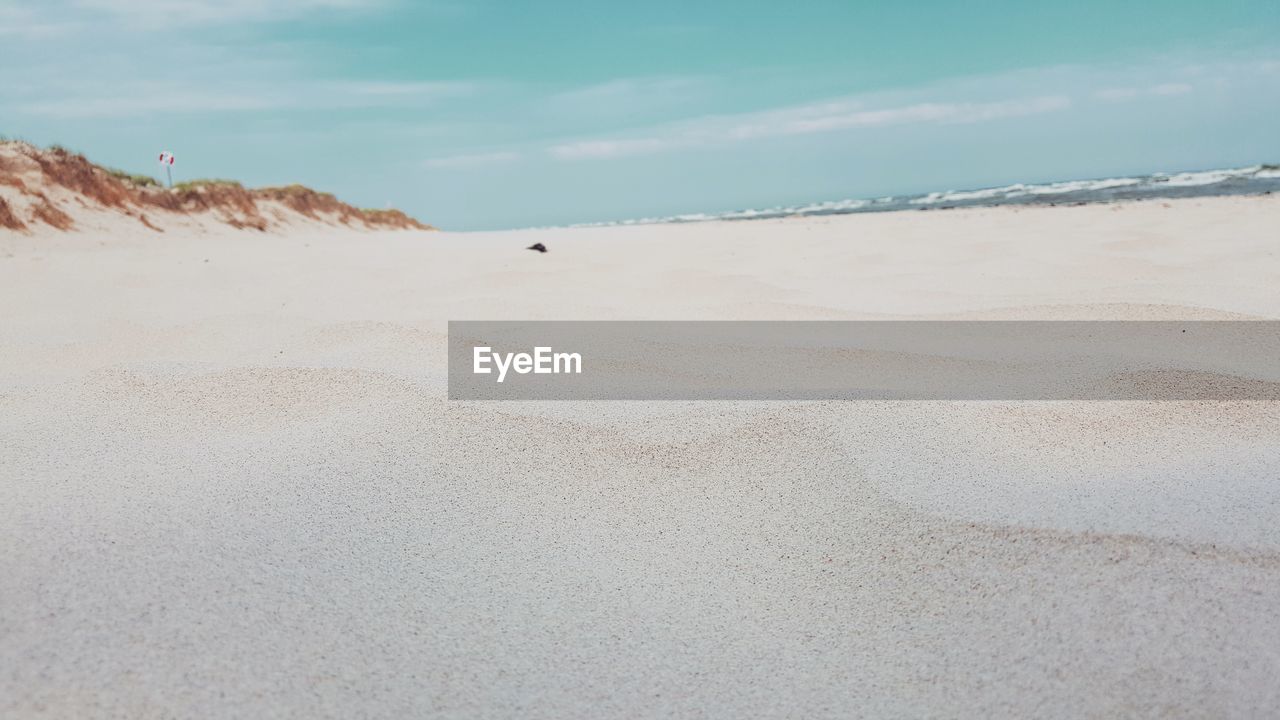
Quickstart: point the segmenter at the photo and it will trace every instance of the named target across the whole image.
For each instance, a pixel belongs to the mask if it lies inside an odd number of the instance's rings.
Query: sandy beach
[[[731,222],[478,233],[354,231],[308,224],[270,234],[210,224],[152,232],[131,218],[74,232],[0,232],[0,707],[3,717],[1270,717],[1280,710],[1280,403],[1256,402],[463,403],[446,401],[446,321],[477,319],[1280,319],[1280,195],[1050,207],[1002,207]]]

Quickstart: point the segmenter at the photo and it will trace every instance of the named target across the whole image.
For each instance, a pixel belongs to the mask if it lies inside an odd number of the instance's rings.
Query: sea
[[[1019,205],[1070,205],[1148,199],[1263,194],[1280,191],[1280,165],[1265,164],[1239,168],[1168,173],[1035,184],[1017,184],[980,189],[936,191],[924,194],[889,196],[870,199],[845,199],[790,206],[739,210],[717,213],[702,213],[580,224],[573,227],[594,227],[645,224],[751,220],[798,216],[814,216],[910,210],[945,209],[962,207]]]

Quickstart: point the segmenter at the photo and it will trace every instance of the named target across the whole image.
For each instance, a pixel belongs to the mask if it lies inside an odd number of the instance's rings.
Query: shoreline
[[[836,215],[981,207],[1082,205],[1153,200],[1167,201],[1211,197],[1261,196],[1280,191],[1280,165],[1258,164],[1241,168],[1163,173],[1130,177],[1015,184],[969,190],[954,190],[873,198],[833,200],[801,205],[709,212],[696,212],[679,215],[572,224],[550,227],[602,227],[644,224],[676,224],[725,220],[754,220],[784,217],[823,217]]]

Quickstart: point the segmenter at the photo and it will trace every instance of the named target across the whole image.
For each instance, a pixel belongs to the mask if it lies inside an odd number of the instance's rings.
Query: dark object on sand
[[[549,250],[543,244],[539,242],[532,245],[525,249],[533,250],[537,251],[541,253],[545,253]]]

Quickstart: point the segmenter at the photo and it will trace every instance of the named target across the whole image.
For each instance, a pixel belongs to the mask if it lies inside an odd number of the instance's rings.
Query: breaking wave
[[[1280,165],[1256,165],[1248,167],[1084,180],[1076,180],[1038,184],[1016,184],[991,188],[938,191],[925,194],[881,197],[874,199],[849,199],[788,206],[714,213],[698,213],[575,225],[583,227],[763,219],[797,216],[811,216],[899,210],[1023,204],[1082,204],[1136,199],[1255,194],[1280,191]]]

